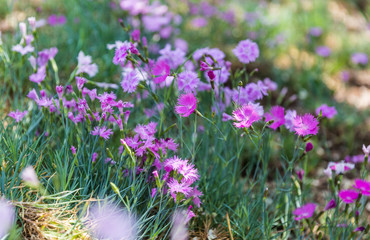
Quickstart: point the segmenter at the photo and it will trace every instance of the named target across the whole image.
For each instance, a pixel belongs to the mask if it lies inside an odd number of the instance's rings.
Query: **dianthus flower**
[[[187,93],[187,94],[180,95],[179,99],[178,97],[178,102],[176,107],[175,105],[175,112],[181,116],[183,117],[187,117],[195,111],[197,104],[197,100],[195,96],[191,93]]]
[[[154,83],[158,84],[164,82],[169,74],[170,74],[170,68],[168,64],[164,61],[157,61],[152,70],[153,75],[155,75],[155,78],[153,78]]]
[[[109,139],[110,135],[114,134],[113,133],[111,129],[107,129],[106,126],[101,126],[103,127],[96,126],[92,132],[90,133],[95,136],[96,135],[98,135],[106,140]]]
[[[342,174],[354,168],[354,164],[350,163],[340,162],[338,163],[330,162],[328,165],[327,169],[324,170],[324,173],[329,177],[333,176],[332,175],[333,170],[336,175],[341,174]]]
[[[38,84],[39,84],[45,79],[46,75],[46,70],[45,66],[43,66],[38,69],[36,73],[34,73],[29,76],[29,80]]]
[[[325,117],[330,119],[334,117],[337,113],[337,111],[334,106],[330,107],[328,105],[324,104],[322,105],[316,109],[316,115],[319,115],[321,110],[322,114],[322,117]]]
[[[311,135],[316,135],[318,132],[319,127],[318,126],[319,122],[318,121],[313,115],[309,114],[306,114],[302,116],[296,116],[293,121],[293,128],[298,135],[301,136]]]
[[[171,50],[171,45],[169,44],[167,44],[164,49],[160,50],[159,52],[161,56],[157,59],[160,61],[164,61],[168,64],[171,69],[175,69],[185,62],[186,58],[185,57],[186,53],[180,49],[176,48],[175,50]]]
[[[84,85],[87,81],[87,79],[82,77],[77,77],[79,76],[75,77],[76,81],[76,83],[78,90],[79,90],[81,91]]]
[[[352,54],[351,59],[351,61],[355,64],[359,64],[366,65],[368,62],[368,56],[364,53],[358,52],[360,53],[356,53]]]
[[[187,93],[191,92],[195,92],[196,89],[200,81],[200,80],[197,73],[196,72],[186,71],[181,73],[180,73],[177,78],[178,86],[179,91],[183,91]]]
[[[270,113],[266,113],[265,116],[265,121],[268,122],[272,120],[274,121],[269,127],[275,130],[279,127],[285,123],[284,112],[284,108],[280,106],[274,106],[270,109]]]
[[[245,105],[241,107],[234,110],[233,113],[233,117],[236,122],[234,122],[234,126],[240,128],[248,128],[255,122],[261,119],[261,117],[256,110],[256,108],[250,104],[245,104]]]
[[[248,39],[246,40],[240,41],[238,45],[233,50],[234,55],[239,59],[239,61],[245,64],[247,64],[251,62],[254,62],[259,56],[259,50],[258,45],[254,42]]]
[[[331,53],[331,49],[329,47],[325,46],[319,46],[316,48],[316,52],[319,56],[324,57],[329,57]]]
[[[370,182],[369,182],[365,180],[360,179],[356,179],[355,181],[355,185],[353,187],[358,189],[360,190],[362,195],[369,196],[370,196]]]
[[[97,64],[92,63],[92,59],[91,56],[87,55],[85,55],[81,50],[78,55],[78,63],[76,75],[80,74],[81,73],[86,73],[91,77],[92,77],[96,75],[98,71],[98,67]]]
[[[135,69],[129,69],[131,70],[126,69],[122,74],[122,77],[121,86],[125,93],[126,92],[131,93],[135,92],[137,87],[140,82],[140,80]]]
[[[6,200],[0,199],[0,212],[1,216],[0,221],[0,237],[1,239],[5,237],[11,229],[15,222],[16,216],[14,207],[9,203]]]
[[[13,111],[8,114],[8,116],[13,118],[16,122],[20,122],[24,116],[29,112],[27,111],[20,112],[18,109],[15,112]]]
[[[357,191],[353,190],[342,190],[339,192],[339,196],[342,200],[344,202],[347,204],[353,203],[358,198],[359,194]]]
[[[169,191],[173,199],[176,200],[177,196],[177,194],[181,193],[184,194],[185,197],[188,197],[192,191],[192,187],[186,182],[180,182],[179,184],[178,180],[172,178],[168,181],[167,186],[169,187]]]
[[[370,145],[369,145],[366,147],[363,143],[363,145],[362,149],[365,155],[365,156],[369,156],[370,152]]]
[[[120,64],[122,65],[125,63],[128,52],[131,46],[132,45],[128,42],[120,42],[116,44],[115,55],[113,58],[113,63],[116,65]]]
[[[331,199],[327,204],[324,209],[324,211],[327,211],[328,210],[336,207],[336,204],[335,199]]]
[[[312,203],[308,203],[302,206],[303,207],[298,208],[293,211],[293,214],[296,215],[295,220],[300,221],[298,220],[305,219],[312,217],[316,208],[316,204]]]
[[[285,126],[288,130],[292,132],[293,130],[294,132],[294,126],[293,121],[296,117],[297,116],[297,112],[294,110],[287,110],[285,116]]]

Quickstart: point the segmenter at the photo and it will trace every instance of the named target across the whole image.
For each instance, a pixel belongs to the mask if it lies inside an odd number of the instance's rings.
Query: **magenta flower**
[[[73,155],[77,154],[76,153],[76,148],[72,145],[70,149],[71,150]]]
[[[48,23],[50,26],[61,25],[65,24],[67,19],[66,18],[64,15],[60,15],[58,16],[54,14],[53,14],[48,17]]]
[[[10,231],[12,227],[15,222],[15,218],[16,216],[14,207],[6,201],[1,199],[0,200],[0,217],[1,215],[0,222],[0,239],[3,239],[8,232]]]
[[[106,140],[109,139],[110,135],[114,134],[113,133],[111,129],[107,129],[106,126],[103,126],[99,128],[99,126],[96,126],[92,132],[90,133],[95,136],[98,135]]]
[[[353,190],[342,190],[339,192],[339,196],[342,200],[344,202],[347,204],[353,203],[358,198],[359,194],[357,191]]]
[[[308,203],[302,206],[303,207],[298,208],[293,211],[293,214],[296,215],[295,220],[300,221],[298,220],[305,219],[312,217],[316,208],[316,204],[312,203]]]
[[[44,49],[38,53],[37,64],[40,66],[38,67],[42,67],[46,66],[49,60],[54,58],[57,53],[58,53],[58,49],[55,47],[53,47],[49,49]]]
[[[13,111],[8,114],[8,116],[13,118],[16,122],[20,122],[25,115],[27,115],[28,111],[25,111],[21,112],[17,109],[15,112]]]
[[[305,150],[305,152],[310,152],[313,148],[313,144],[310,142],[309,141],[306,145]]]
[[[125,63],[127,55],[128,55],[128,50],[130,49],[131,45],[129,42],[118,42],[120,43],[116,43],[115,55],[113,58],[113,63],[116,65],[120,64],[122,65]]]
[[[300,136],[312,135],[316,135],[318,132],[319,127],[318,126],[319,122],[318,121],[313,115],[309,114],[306,113],[305,115],[301,116],[296,116],[293,121],[293,127],[297,135],[298,134]]]
[[[233,123],[235,127],[240,128],[248,128],[255,122],[260,120],[262,118],[261,117],[258,113],[258,112],[254,106],[250,104],[245,104],[245,105],[241,107],[234,110],[233,113],[233,117],[236,122]]]
[[[84,85],[87,81],[87,79],[82,77],[78,77],[78,76],[74,79],[76,79],[76,82],[78,90],[81,91]]]
[[[356,53],[352,54],[351,59],[352,63],[356,64],[360,64],[365,65],[368,63],[368,56],[364,53],[358,52],[360,53]]]
[[[331,53],[331,49],[329,47],[325,46],[319,46],[316,48],[316,52],[319,56],[324,57],[329,57]]]
[[[180,194],[184,194],[185,198],[186,196],[187,198],[192,191],[192,187],[186,182],[180,182],[179,184],[178,180],[172,178],[168,181],[167,185],[169,189],[169,191],[173,199],[176,201],[177,197],[177,194],[182,193]]]
[[[335,199],[331,199],[327,204],[324,209],[324,211],[326,211],[330,209],[332,209],[336,207],[336,204]]]
[[[180,73],[177,78],[178,88],[179,91],[183,91],[187,93],[192,92],[197,92],[195,91],[200,81],[200,80],[197,73],[196,72],[187,71]]]
[[[95,151],[92,155],[92,162],[95,162],[98,155]]]
[[[133,40],[133,41],[137,42],[140,41],[140,30],[138,29],[136,29],[132,31],[131,36]]]
[[[259,56],[259,50],[258,45],[254,42],[248,39],[246,40],[240,41],[238,45],[233,50],[234,55],[239,59],[239,61],[245,64],[247,64],[251,62],[254,62]]]
[[[296,173],[299,180],[302,181],[304,176],[304,172],[305,173],[303,169],[301,169],[296,172]]]
[[[272,120],[274,121],[269,127],[275,130],[279,127],[285,123],[284,108],[280,106],[274,106],[270,109],[270,113],[265,113],[265,121],[268,122]]]
[[[63,86],[61,85],[60,85],[56,86],[56,88],[57,94],[60,99],[62,99],[63,93]]]
[[[153,81],[157,84],[164,82],[169,74],[170,74],[170,68],[168,64],[164,61],[157,61],[152,71],[153,75],[155,75],[155,78],[153,78]]]
[[[183,117],[187,117],[195,111],[197,104],[197,100],[195,96],[191,93],[186,93],[188,94],[183,94],[178,98],[178,102],[176,107],[175,105],[175,112],[181,116]]]
[[[370,196],[370,182],[369,182],[365,180],[360,179],[356,179],[355,181],[355,185],[353,187],[360,190],[362,195],[369,196]]]
[[[330,107],[328,105],[324,104],[322,105],[316,109],[316,115],[319,115],[321,110],[322,114],[323,115],[321,116],[326,117],[330,119],[334,117],[337,113],[337,111],[334,106]]]

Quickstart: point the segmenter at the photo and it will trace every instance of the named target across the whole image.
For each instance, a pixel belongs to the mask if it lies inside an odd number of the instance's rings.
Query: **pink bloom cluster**
[[[293,214],[296,215],[295,220],[300,221],[298,220],[305,219],[312,217],[316,208],[316,204],[312,203],[308,203],[304,205],[303,206],[298,208],[293,211]]]
[[[334,106],[330,107],[328,105],[324,104],[322,105],[316,109],[316,115],[319,115],[321,111],[322,115],[322,117],[325,117],[330,119],[334,117],[336,114],[337,116],[337,111],[335,107]]]
[[[21,112],[17,109],[15,112],[13,111],[8,114],[8,116],[13,118],[16,122],[20,122],[23,118],[26,114],[27,116],[28,111],[25,111]]]

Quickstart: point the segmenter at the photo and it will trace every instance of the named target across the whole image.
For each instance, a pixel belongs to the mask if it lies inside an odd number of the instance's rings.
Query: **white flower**
[[[369,145],[366,147],[363,143],[363,148],[362,149],[365,155],[368,156],[369,156],[370,152],[370,145]]]
[[[38,187],[40,183],[37,176],[35,171],[32,166],[28,166],[21,172],[20,176],[22,179],[24,181],[29,185],[33,187]]]

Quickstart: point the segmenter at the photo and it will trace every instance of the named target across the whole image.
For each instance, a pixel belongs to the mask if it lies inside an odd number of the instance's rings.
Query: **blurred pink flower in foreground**
[[[15,112],[13,111],[8,114],[8,116],[13,118],[16,122],[20,122],[24,116],[29,112],[27,111],[20,112],[18,109]]]
[[[4,200],[0,199],[0,239],[1,239],[9,232],[13,225],[15,221],[15,211],[13,206]]]
[[[27,184],[33,187],[38,187],[40,183],[36,173],[33,167],[31,166],[29,166],[24,169],[23,170],[20,175],[21,179]]]
[[[88,217],[87,225],[94,236],[99,239],[122,240],[133,240],[137,239],[137,223],[135,217],[131,214],[126,211],[119,208],[113,205],[108,203],[101,205],[97,203],[91,207]]]
[[[306,203],[308,204],[301,206],[303,207],[298,208],[293,211],[293,214],[296,215],[295,220],[300,221],[298,220],[305,219],[312,217],[316,208],[316,204],[312,203]]]

